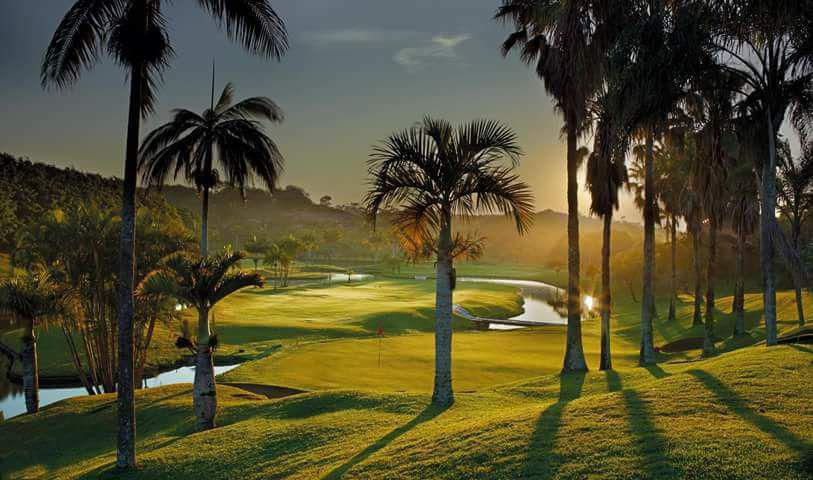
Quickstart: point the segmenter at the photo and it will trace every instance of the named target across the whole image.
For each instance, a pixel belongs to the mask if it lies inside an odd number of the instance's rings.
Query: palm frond
[[[230,81],[229,83],[227,83],[222,92],[219,99],[214,108],[214,112],[219,115],[220,115],[227,109],[232,105],[233,101],[234,93],[234,89],[233,85]]]
[[[244,100],[221,111],[219,105],[217,109],[223,120],[257,118],[266,120],[273,123],[281,123],[284,119],[284,114],[281,108],[273,101],[266,97],[253,97]]]
[[[224,298],[241,289],[249,287],[262,287],[264,284],[262,277],[259,273],[251,272],[232,272],[223,277],[215,289],[211,292],[210,299],[210,304],[215,305]]]
[[[91,68],[97,61],[102,49],[102,42],[112,22],[119,16],[125,5],[126,0],[78,0],[71,7],[58,25],[45,53],[41,69],[41,81],[44,88],[52,84],[62,89],[77,80],[82,70]]]
[[[239,42],[248,50],[255,54],[278,59],[288,50],[287,30],[283,21],[272,8],[269,0],[197,0],[198,4],[207,9],[218,22],[220,26],[224,27],[229,38]]]

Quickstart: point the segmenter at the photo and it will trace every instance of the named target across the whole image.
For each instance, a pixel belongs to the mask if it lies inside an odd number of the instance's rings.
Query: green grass
[[[281,289],[266,288],[243,290],[221,302],[214,310],[213,321],[221,343],[215,360],[226,361],[263,357],[283,346],[338,338],[367,337],[374,335],[380,322],[388,334],[432,331],[434,323],[434,282],[396,279],[345,283],[335,283],[330,287],[321,284]],[[463,284],[457,291],[456,301],[478,315],[500,318],[506,318],[521,312],[521,299],[514,288],[499,285]],[[39,341],[40,367],[43,375],[68,375],[74,372],[61,330],[52,328],[40,332]],[[168,325],[157,328],[149,358],[150,365],[169,365],[179,361],[185,352],[174,348],[174,341],[180,330],[178,325]],[[19,344],[19,330],[4,334],[4,340],[12,345]],[[468,322],[457,320],[454,325],[459,329],[472,328]],[[196,317],[191,311],[188,317],[193,323]]]
[[[813,350],[803,346],[771,347],[750,347],[704,361],[563,376],[546,375],[469,394],[459,393],[455,405],[447,411],[428,407],[428,394],[333,390],[310,393],[272,401],[228,386],[219,386],[219,429],[205,433],[194,433],[189,386],[174,386],[138,392],[140,470],[133,474],[120,475],[109,472],[114,461],[115,397],[76,398],[47,408],[37,416],[15,418],[0,425],[0,438],[15,439],[0,450],[1,478],[181,478],[405,478],[649,478],[656,479],[757,478],[808,479],[803,462],[810,457],[813,438],[813,406],[809,381],[813,372]]]
[[[34,417],[19,417],[0,424],[0,439],[16,439],[0,450],[0,478],[190,478],[586,478],[765,478],[810,478],[804,462],[813,462],[813,389],[813,349],[806,346],[751,347],[765,336],[760,325],[761,294],[749,294],[746,298],[748,341],[731,341],[730,296],[717,300],[718,357],[701,360],[697,351],[661,356],[661,365],[636,368],[641,305],[619,291],[615,296],[613,349],[616,371],[560,376],[565,330],[562,326],[481,333],[459,318],[454,321],[453,374],[458,402],[445,412],[428,407],[433,371],[433,282],[390,278],[357,283],[243,291],[216,308],[215,325],[223,343],[219,355],[238,354],[257,359],[219,378],[220,382],[265,384],[299,388],[311,392],[274,401],[223,384],[219,385],[219,429],[203,434],[195,433],[188,385],[138,391],[140,471],[124,477],[109,472],[114,459],[115,397],[75,398],[49,407]],[[461,283],[454,300],[480,316],[501,317],[517,314],[522,306],[514,288],[498,285]],[[665,323],[666,303],[657,305],[661,316],[655,323],[656,345],[702,334],[702,327],[691,327],[691,297],[681,296],[676,323]],[[463,264],[457,274],[544,280],[552,273],[527,267]],[[584,347],[591,369],[598,366],[599,321],[592,317],[583,322]],[[793,292],[779,292],[778,311],[782,333],[796,328]],[[387,335],[380,340],[374,336],[379,323]],[[424,274],[421,265],[403,275]],[[809,312],[813,297],[805,296]]]
[[[384,324],[386,335],[382,340],[372,339],[336,340],[287,346],[272,355],[248,363],[225,375],[226,380],[234,382],[259,382],[309,390],[338,388],[371,389],[385,391],[429,392],[432,388],[434,363],[434,335],[426,331],[408,335],[396,336],[401,330],[392,331]],[[559,372],[561,368],[565,343],[565,327],[540,327],[531,329],[498,332],[458,331],[453,337],[453,377],[456,387],[463,390],[477,390],[535,375]],[[640,304],[633,301],[629,295],[617,294],[614,307],[612,350],[614,365],[622,367],[632,367],[637,363],[640,335]],[[764,329],[757,325],[761,315],[762,295],[754,293],[746,296],[746,326],[752,335],[744,339],[732,340],[733,317],[730,313],[732,297],[718,299],[715,315],[719,351],[724,352],[764,340]],[[654,322],[656,346],[684,338],[703,336],[703,326],[692,326],[693,303],[689,295],[679,297],[676,322],[665,322],[669,304],[659,304],[660,318]],[[600,323],[596,316],[583,321],[583,342],[588,365],[595,369],[599,363],[600,341]],[[778,310],[780,333],[792,330],[796,327],[793,291],[778,293]],[[700,351],[661,354],[661,361],[677,361],[698,359]],[[804,298],[808,311],[813,311],[813,296],[806,294]],[[457,291],[454,299],[466,305],[467,299]],[[488,271],[497,276],[493,270],[477,265],[480,275]],[[381,366],[377,363],[380,344]],[[526,278],[532,278],[532,272],[526,270]],[[432,323],[430,310],[426,326]],[[462,283],[466,287],[474,284]]]

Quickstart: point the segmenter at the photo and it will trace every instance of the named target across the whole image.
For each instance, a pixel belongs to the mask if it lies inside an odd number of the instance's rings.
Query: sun
[[[595,300],[593,296],[587,295],[586,295],[583,300],[584,304],[587,309],[588,310],[592,310],[594,306]]]

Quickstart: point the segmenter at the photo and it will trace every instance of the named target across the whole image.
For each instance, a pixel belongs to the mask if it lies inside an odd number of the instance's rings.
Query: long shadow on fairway
[[[392,431],[374,443],[370,445],[362,451],[340,466],[334,469],[323,478],[325,480],[333,480],[341,478],[345,473],[358,464],[364,461],[375,453],[387,446],[393,441],[422,423],[429,421],[433,419],[448,409],[448,407],[439,407],[429,404],[421,413],[406,424]]]
[[[521,478],[552,478],[560,466],[566,459],[554,453],[556,442],[556,437],[561,424],[563,412],[568,403],[580,397],[586,374],[582,372],[560,375],[560,390],[559,399],[544,410],[538,417],[535,429],[527,449],[529,453],[523,466]]]
[[[805,440],[769,418],[749,408],[746,401],[735,392],[725,385],[717,378],[705,371],[695,369],[687,372],[695,377],[710,391],[716,396],[719,401],[743,419],[798,453],[803,455],[810,446],[806,444]]]
[[[668,458],[665,439],[656,428],[651,419],[651,413],[646,403],[634,389],[622,389],[622,382],[617,372],[613,371],[606,372],[609,391],[620,391],[627,411],[627,417],[631,434],[635,437],[637,448],[642,458],[641,473],[640,478],[682,478],[682,472],[672,464]],[[648,368],[655,378],[660,378],[670,375],[659,368],[654,371]]]
[[[807,353],[813,353],[813,349],[809,347],[804,346],[797,344],[788,344],[790,347],[802,352]]]

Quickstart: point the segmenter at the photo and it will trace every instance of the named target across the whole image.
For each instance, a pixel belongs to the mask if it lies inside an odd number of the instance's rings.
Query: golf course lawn
[[[319,391],[272,401],[238,388],[219,385],[219,429],[196,434],[189,386],[174,386],[138,391],[139,470],[123,476],[111,471],[115,458],[115,396],[74,398],[45,408],[39,415],[19,417],[0,424],[0,439],[15,439],[0,450],[0,475],[5,479],[36,478],[206,478],[210,479],[321,478],[472,478],[495,479],[536,478],[582,479],[592,475],[611,479],[810,478],[813,407],[809,380],[813,375],[813,351],[805,346],[753,346],[697,362],[664,364],[649,368],[619,368],[616,372],[540,376],[470,394],[459,392],[454,406],[446,410],[429,407],[429,394],[341,390]]]
[[[247,289],[216,307],[214,323],[223,343],[219,355],[237,353],[256,359],[218,377],[218,429],[196,434],[188,384],[137,391],[139,471],[122,476],[111,470],[115,460],[115,396],[77,397],[45,407],[38,415],[17,417],[0,423],[0,478],[208,478],[212,479],[319,478],[547,478],[580,479],[593,475],[605,478],[697,479],[720,478],[809,478],[813,460],[813,349],[803,345],[764,347],[760,320],[761,294],[748,294],[745,303],[750,338],[732,341],[731,297],[719,298],[715,313],[719,355],[701,360],[699,350],[660,355],[659,365],[637,368],[641,305],[622,293],[615,295],[613,326],[613,372],[597,372],[600,328],[596,315],[587,315],[581,326],[590,373],[559,375],[564,351],[565,326],[550,326],[507,331],[477,331],[464,319],[456,318],[453,351],[454,406],[444,411],[429,406],[434,366],[434,282],[399,278],[380,278],[362,282],[280,289]],[[511,286],[463,282],[455,292],[455,302],[483,317],[508,317],[521,311],[521,298]],[[658,303],[659,318],[655,320],[656,345],[702,335],[702,326],[691,327],[692,299],[681,295],[676,322],[665,322],[666,303]],[[782,291],[777,299],[781,334],[797,329],[792,291]],[[286,398],[269,399],[246,386],[284,386],[305,391]],[[375,336],[380,325],[385,336]],[[806,294],[806,308],[813,308]]]

